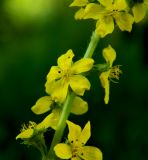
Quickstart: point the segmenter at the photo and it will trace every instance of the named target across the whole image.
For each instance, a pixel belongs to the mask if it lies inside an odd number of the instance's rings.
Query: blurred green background
[[[0,92],[0,160],[30,160],[32,159],[41,160],[40,154],[34,148],[28,148],[24,145],[20,144],[20,140],[16,141],[15,138],[21,128],[21,124],[30,120],[41,121],[45,115],[39,116],[34,115],[30,109],[34,104],[38,98],[45,95],[44,86],[46,80],[46,76],[51,66],[56,64],[57,57],[64,53],[70,48],[74,50],[76,60],[82,57],[90,40],[91,33],[95,26],[95,22],[91,20],[74,21],[74,14],[76,9],[67,7],[71,1],[63,0],[1,0],[0,3]],[[83,126],[89,118],[92,126],[92,136],[87,145],[93,145],[99,147],[102,151],[104,155],[104,160],[143,160],[147,159],[148,141],[148,77],[148,51],[147,47],[148,35],[148,27],[147,18],[139,24],[134,25],[131,33],[120,32],[117,27],[113,34],[101,40],[95,52],[94,57],[96,62],[104,61],[100,51],[110,43],[117,52],[117,59],[115,64],[122,64],[123,73],[118,84],[111,83],[111,92],[109,105],[105,105],[103,101],[104,95],[104,91],[100,84],[98,76],[94,73],[89,78],[92,84],[91,91],[85,94],[85,98],[89,104],[89,111],[84,115],[79,117],[71,115],[70,119],[75,122]],[[51,142],[53,132],[46,134],[47,144]]]

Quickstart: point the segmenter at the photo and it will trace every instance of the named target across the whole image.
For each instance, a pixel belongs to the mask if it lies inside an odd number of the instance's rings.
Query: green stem
[[[66,123],[65,123],[68,118],[70,113],[73,100],[75,96],[75,95],[76,94],[72,93],[68,95],[63,107],[63,108],[60,118],[59,122],[57,126],[57,128],[52,141],[49,152],[49,156],[50,160],[54,160],[55,155],[53,150],[55,145],[60,142],[66,125]]]
[[[84,55],[84,58],[91,58],[95,50],[100,39],[101,38],[97,35],[96,35],[95,31],[93,31],[90,42],[88,46]]]
[[[46,156],[42,156],[42,160],[51,160]]]
[[[54,149],[55,145],[59,143],[60,142],[63,135],[64,130],[66,125],[66,123],[65,123],[68,118],[70,114],[71,108],[72,105],[71,105],[75,96],[75,95],[76,94],[72,93],[68,95],[66,100],[63,106],[63,108],[57,128],[52,141],[48,155],[50,160],[56,160],[55,153],[54,154]],[[92,35],[91,40],[86,51],[84,55],[84,58],[88,58],[93,56],[94,51],[95,50],[100,38],[94,33],[96,32],[93,32]]]

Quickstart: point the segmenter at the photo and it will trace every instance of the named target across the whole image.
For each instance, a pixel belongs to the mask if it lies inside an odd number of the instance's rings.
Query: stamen
[[[121,66],[119,65],[115,65],[117,66],[113,66],[110,70],[109,79],[115,79],[119,80],[120,73],[121,75],[122,73],[122,72],[119,67]],[[114,81],[113,80],[113,82],[114,82]],[[116,82],[115,81],[115,83],[116,83]]]
[[[34,129],[37,124],[35,122],[31,121],[28,121],[30,122],[26,125],[27,124],[23,124],[21,129],[20,132],[22,132],[28,129]]]

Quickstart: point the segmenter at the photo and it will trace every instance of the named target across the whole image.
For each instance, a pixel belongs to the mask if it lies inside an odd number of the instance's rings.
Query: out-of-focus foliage
[[[1,0],[0,3],[0,92],[0,142],[0,159],[5,160],[9,159],[14,160],[29,160],[33,159],[40,160],[41,157],[37,151],[20,144],[14,139],[18,133],[22,123],[33,120],[39,123],[45,116],[38,117],[32,113],[30,109],[35,103],[38,98],[45,95],[44,87],[46,75],[52,65],[56,65],[57,57],[71,48],[76,55],[74,60],[77,60],[83,56],[90,39],[91,33],[95,26],[94,22],[90,20],[78,21],[74,21],[74,16],[75,10],[68,7],[71,1],[64,0],[60,0],[52,5],[51,0]],[[106,38],[101,40],[94,55],[95,62],[103,61],[101,50],[110,44],[116,49],[117,57],[116,64],[121,64],[123,73],[118,84],[111,83],[110,93],[111,92],[109,105],[105,105],[103,100],[104,96],[104,92],[99,80],[99,76],[94,73],[88,77],[92,84],[92,90],[84,95],[89,104],[89,111],[83,116],[77,117],[73,114],[70,118],[73,122],[82,126],[89,120],[91,121],[92,131],[92,136],[87,145],[92,145],[100,148],[104,155],[104,160],[123,160],[127,159],[132,160],[147,159],[148,138],[147,136],[148,128],[147,124],[148,118],[147,96],[148,86],[148,57],[147,53],[148,29],[147,17],[141,23],[134,25],[131,33],[121,32],[116,28],[112,35],[108,35]],[[46,135],[48,144],[51,142],[53,131]]]

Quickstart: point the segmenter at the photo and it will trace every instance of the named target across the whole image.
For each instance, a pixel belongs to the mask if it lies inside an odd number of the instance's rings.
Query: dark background
[[[74,14],[76,9],[68,7],[70,0],[65,3],[60,1],[55,5],[50,3],[50,0],[36,0],[35,4],[32,0],[1,0],[0,3],[0,160],[30,160],[32,159],[41,160],[40,154],[33,148],[28,148],[24,145],[20,144],[20,140],[16,141],[15,138],[19,132],[22,123],[32,120],[40,122],[46,115],[38,116],[34,115],[30,109],[34,104],[38,98],[45,95],[44,86],[46,80],[46,76],[51,66],[56,64],[56,60],[60,55],[64,53],[69,49],[73,49],[76,60],[82,57],[90,40],[91,33],[95,26],[95,22],[91,20],[74,21]],[[99,147],[102,151],[104,155],[104,160],[143,160],[147,159],[148,141],[148,78],[148,51],[147,46],[148,36],[148,25],[146,17],[141,23],[134,25],[131,33],[121,32],[117,27],[112,35],[108,35],[105,39],[101,39],[95,52],[94,56],[95,62],[104,62],[100,51],[110,43],[117,52],[117,59],[115,64],[121,64],[123,73],[120,78],[119,83],[115,84],[111,82],[111,92],[109,105],[105,105],[103,100],[104,96],[104,91],[100,84],[98,76],[94,73],[89,78],[92,85],[91,91],[85,94],[85,98],[89,104],[89,111],[85,115],[77,117],[73,115],[69,118],[74,122],[83,126],[90,119],[92,127],[92,138],[88,141],[88,145],[93,145]],[[48,133],[46,137],[48,145],[51,142],[52,134]]]

